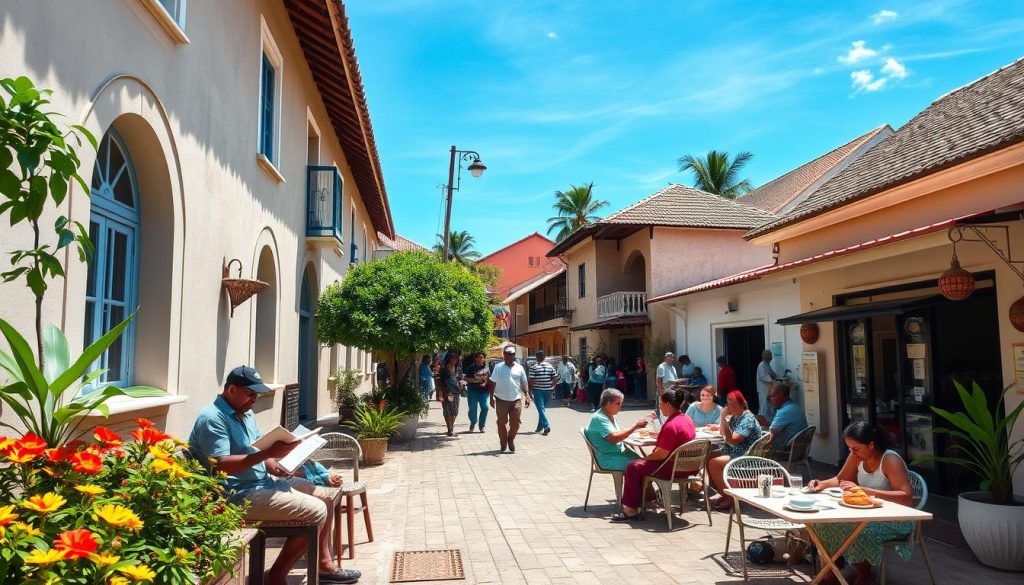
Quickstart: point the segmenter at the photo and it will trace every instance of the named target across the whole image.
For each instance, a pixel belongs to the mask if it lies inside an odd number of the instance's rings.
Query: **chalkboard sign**
[[[295,429],[299,425],[300,419],[300,388],[298,383],[286,385],[284,389],[283,404],[281,424],[284,428],[290,431]]]

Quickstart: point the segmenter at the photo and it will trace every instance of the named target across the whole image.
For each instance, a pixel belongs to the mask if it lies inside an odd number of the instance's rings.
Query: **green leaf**
[[[98,142],[96,138],[92,132],[88,130],[85,126],[81,125],[72,125],[71,128],[72,128],[82,135],[89,141],[93,148],[93,150],[98,150]]]
[[[134,311],[129,317],[113,328],[100,338],[83,350],[83,352],[73,364],[50,385],[51,392],[58,397],[74,382],[82,378],[89,370],[92,365],[114,341],[118,339],[134,318]]]
[[[0,193],[9,199],[18,199],[21,195],[21,181],[15,173],[8,169],[0,170]],[[0,149],[5,151],[7,149]]]
[[[8,353],[0,351],[0,367],[9,373],[12,378],[17,381],[24,381],[22,376],[23,374],[15,359]]]
[[[0,146],[0,170],[7,170],[13,162],[13,156],[10,151],[8,147],[4,146]]]
[[[64,276],[64,271],[62,266],[57,258],[51,254],[43,252],[38,255],[38,259],[43,269],[44,274],[48,272],[50,275],[62,277]]]
[[[36,395],[41,397],[45,396],[48,390],[48,386],[44,376],[35,363],[35,358],[28,343],[14,327],[4,320],[0,318],[0,330],[12,351],[11,355],[17,365],[20,374],[19,379],[24,381]]]
[[[55,204],[59,206],[63,202],[68,190],[68,183],[63,177],[56,173],[50,176],[49,184],[51,195]]]
[[[28,272],[26,278],[28,286],[36,297],[43,297],[47,286],[45,281],[39,269],[33,266]]]
[[[22,266],[0,274],[0,278],[7,282],[13,281],[29,270],[28,266]]]
[[[44,331],[43,337],[44,341],[44,368],[43,373],[46,380],[51,383],[70,366],[70,351],[68,341],[63,332],[58,328],[49,324]]]
[[[35,175],[29,181],[29,192],[25,200],[27,207],[27,217],[34,220],[39,218],[45,206],[47,195],[47,182],[44,176]]]

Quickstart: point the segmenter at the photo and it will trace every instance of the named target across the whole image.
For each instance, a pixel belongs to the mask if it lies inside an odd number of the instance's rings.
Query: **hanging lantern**
[[[803,341],[808,344],[815,344],[819,338],[819,326],[815,323],[802,323],[800,329],[800,336]]]
[[[950,268],[941,275],[938,281],[938,287],[942,295],[947,299],[953,301],[958,301],[967,299],[972,293],[975,287],[975,281],[973,275],[969,272],[961,268],[956,253],[956,244],[957,240],[953,240],[953,256],[951,262]]]
[[[1024,332],[1024,297],[1022,297],[1014,302],[1009,309],[1009,319],[1014,328],[1021,332]]]

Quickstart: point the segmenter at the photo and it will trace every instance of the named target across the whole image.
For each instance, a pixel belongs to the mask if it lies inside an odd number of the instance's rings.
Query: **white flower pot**
[[[997,505],[990,503],[991,499],[987,492],[967,492],[959,495],[958,520],[964,537],[973,552],[983,564],[999,569],[1011,571],[1024,571],[1024,499],[1017,498],[1017,505]]]

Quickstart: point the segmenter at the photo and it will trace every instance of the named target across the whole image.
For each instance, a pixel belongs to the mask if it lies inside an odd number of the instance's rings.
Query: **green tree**
[[[734,159],[730,162],[728,153],[710,150],[704,158],[688,155],[683,156],[678,159],[680,172],[692,172],[694,179],[694,187],[698,189],[730,199],[735,199],[753,190],[751,183],[746,179],[739,180],[740,171],[752,159],[753,155],[746,151],[738,153]]]
[[[321,343],[346,345],[374,351],[383,356],[396,374],[391,378],[394,384],[407,378],[411,356],[447,347],[470,351],[483,350],[490,336],[493,317],[483,283],[465,267],[456,263],[444,263],[432,254],[420,250],[393,253],[384,259],[355,266],[342,282],[327,287],[320,296],[316,316],[317,335]],[[399,371],[399,364],[405,365],[406,371]]]
[[[609,206],[609,202],[604,200],[594,200],[592,192],[594,184],[592,182],[583,186],[572,185],[568,191],[555,191],[556,200],[554,207],[558,215],[547,219],[548,227],[547,234],[557,230],[556,240],[560,242],[577,230],[600,219],[595,214],[600,210]]]
[[[465,266],[469,267],[477,260],[481,258],[481,254],[475,249],[475,238],[467,231],[454,231],[449,233],[449,258]],[[442,234],[437,234],[437,241],[433,247],[433,251],[438,254],[443,254],[443,244],[444,240]]]

